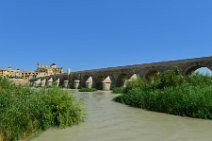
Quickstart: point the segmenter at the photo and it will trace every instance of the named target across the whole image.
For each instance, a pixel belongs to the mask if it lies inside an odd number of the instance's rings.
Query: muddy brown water
[[[129,107],[125,105],[114,102],[112,100],[116,95],[106,92],[82,93],[74,92],[74,95],[79,99],[84,100],[84,105],[87,111],[87,116],[86,121],[82,123],[73,127],[64,129],[50,129],[44,132],[40,135],[38,137],[34,137],[31,141],[157,141],[212,141],[212,121],[208,120],[205,120],[189,118],[147,111],[140,109]]]

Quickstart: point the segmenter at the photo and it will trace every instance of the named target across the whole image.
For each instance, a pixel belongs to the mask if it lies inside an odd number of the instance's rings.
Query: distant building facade
[[[12,67],[8,67],[7,69],[0,69],[0,76],[12,78],[17,78],[28,79],[47,76],[59,74],[65,73],[64,72],[62,67],[58,68],[56,64],[52,64],[49,66],[42,65],[38,64],[36,70],[34,71],[20,71],[20,69],[13,70]]]
[[[57,67],[57,65],[53,63],[54,64],[49,65],[51,66],[46,66],[38,64],[37,67],[38,68],[34,71],[37,72],[38,72],[39,77],[53,75],[64,73],[62,66],[61,68]]]
[[[27,79],[35,78],[40,74],[38,72],[32,71],[23,71],[25,72],[21,72],[21,76],[23,76],[20,78]]]
[[[0,69],[0,76],[6,77],[10,77],[21,78],[21,74],[20,69],[15,69],[17,70],[11,69],[13,68],[9,66],[7,69]]]

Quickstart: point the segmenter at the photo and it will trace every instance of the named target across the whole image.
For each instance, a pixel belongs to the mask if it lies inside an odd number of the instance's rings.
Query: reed
[[[72,96],[65,91],[55,87],[53,87],[50,89],[43,89],[36,91],[30,88],[26,87],[16,86],[12,84],[5,78],[0,78],[0,137],[0,141],[14,141],[26,138],[41,131],[45,130],[51,127],[57,127],[62,128],[69,127],[73,125],[77,124],[83,120],[84,116],[84,111],[79,102]]]
[[[195,74],[187,77],[183,76],[181,73],[174,71],[170,71],[163,74],[158,74],[154,80],[149,81],[145,81],[140,79],[133,82],[129,82],[124,90],[124,94],[115,98],[114,100],[131,106],[159,112],[167,113],[176,115],[192,117],[197,118],[208,119],[212,119],[212,76],[206,75]]]

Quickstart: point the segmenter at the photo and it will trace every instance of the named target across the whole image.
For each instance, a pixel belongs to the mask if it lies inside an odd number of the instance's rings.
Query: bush
[[[5,78],[0,78],[0,135],[0,139],[4,141],[14,141],[26,138],[26,137],[30,136],[34,133],[47,129],[54,126],[62,128],[68,127],[78,123],[83,120],[84,116],[84,111],[80,105],[80,103],[76,101],[74,97],[70,95],[66,92],[59,89],[60,88],[42,89],[38,91],[34,91],[27,87],[22,87],[11,84]]]
[[[151,81],[144,80],[140,78],[136,79],[138,80],[130,81],[128,82],[124,90],[122,91],[125,93],[127,93],[134,88],[139,88],[144,90],[161,89],[168,87],[177,86],[183,84],[185,80],[184,76],[179,72],[181,71],[176,70],[174,71],[167,71],[161,74],[160,73],[155,76],[154,79],[150,80]]]
[[[112,89],[112,93],[117,94],[123,93],[124,92],[124,88],[122,87],[115,87]]]
[[[205,76],[197,74],[186,77],[184,77],[180,74],[170,71],[163,74],[158,75],[153,81],[144,83],[146,81],[140,80],[128,83],[125,89],[125,94],[119,96],[114,99],[115,101],[126,104],[131,106],[145,109],[153,111],[162,112],[172,114],[197,118],[212,119],[212,76]]]
[[[178,86],[182,84],[183,84],[184,80],[185,80],[184,76],[180,73],[180,71],[176,69],[177,70],[172,71],[172,70],[167,71],[164,73],[160,74],[156,76],[155,80],[153,79],[154,80],[152,81],[156,81],[152,83],[154,84],[156,83],[156,87],[154,88],[164,89],[162,88],[169,87]]]
[[[136,88],[132,90],[131,89],[129,93],[134,93],[132,94],[127,94],[121,95],[115,98],[115,101],[129,105],[133,107],[136,107],[141,108],[141,103],[142,95],[139,94],[141,93],[135,93],[141,89],[138,88]]]
[[[93,88],[82,88],[78,91],[81,92],[94,92],[98,90],[94,88]]]

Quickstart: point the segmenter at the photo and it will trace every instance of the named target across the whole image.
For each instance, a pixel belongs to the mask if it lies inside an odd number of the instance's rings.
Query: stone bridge
[[[68,88],[74,88],[76,89],[81,87],[85,87],[89,88],[93,87],[102,90],[100,89],[106,90],[110,90],[111,87],[119,87],[124,85],[127,80],[129,81],[135,79],[139,76],[145,79],[149,79],[157,73],[159,72],[162,73],[168,70],[173,70],[177,68],[185,75],[189,75],[190,74],[199,68],[204,67],[206,67],[212,70],[212,55],[211,57],[207,57],[190,59],[171,61],[161,62],[155,63],[143,64],[124,66],[115,67],[99,69],[89,70],[84,71],[74,72],[69,75],[67,74],[63,74],[38,78],[31,80],[30,81],[31,85],[42,85],[40,86],[51,85],[55,81],[56,85],[61,86]]]

